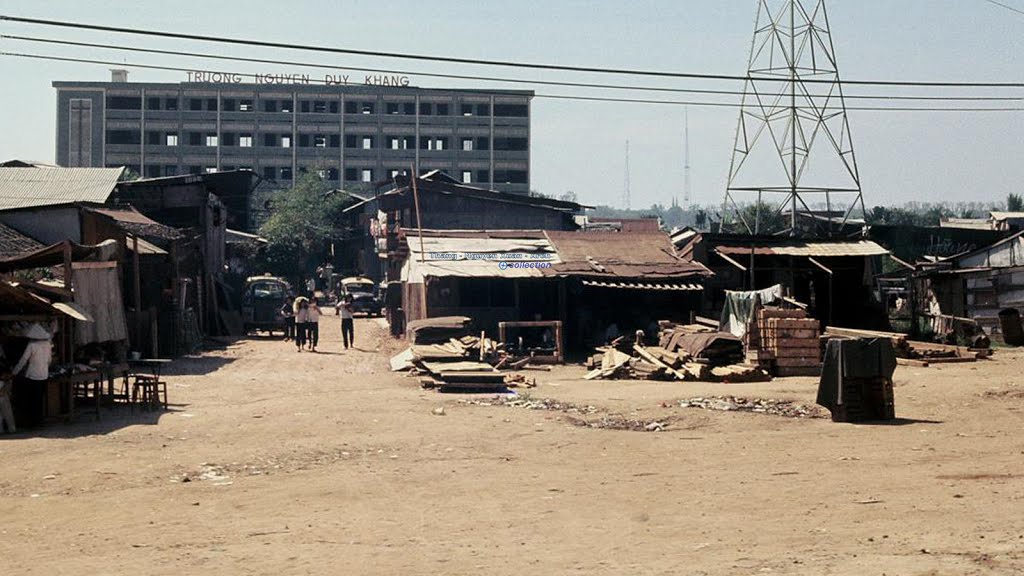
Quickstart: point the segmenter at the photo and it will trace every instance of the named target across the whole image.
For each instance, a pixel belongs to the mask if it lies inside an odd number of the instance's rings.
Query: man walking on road
[[[354,347],[354,319],[352,309],[352,295],[347,295],[343,300],[339,301],[336,307],[341,318],[341,328],[343,339],[345,349],[349,349],[350,345]]]
[[[313,297],[309,302],[307,310],[306,337],[310,351],[316,352],[319,339],[319,318],[321,314],[317,298]]]

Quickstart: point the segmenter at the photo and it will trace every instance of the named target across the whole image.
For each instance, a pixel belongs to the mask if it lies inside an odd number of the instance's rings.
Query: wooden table
[[[163,386],[164,394],[164,408],[167,407],[166,383],[160,379],[161,372],[164,366],[172,362],[170,359],[154,358],[128,360],[136,381],[132,385],[132,396],[131,401],[134,405],[136,392],[138,387],[143,387],[143,399],[147,408],[154,408],[154,397],[159,405],[159,389]]]
[[[102,385],[103,377],[100,371],[93,370],[79,372],[59,374],[48,378],[47,405],[48,417],[50,413],[49,388],[56,387],[58,391],[58,397],[62,400],[61,405],[66,404],[69,410],[64,413],[59,412],[53,416],[69,420],[73,419],[76,407],[75,402],[79,390],[83,391],[82,397],[86,399],[93,398],[96,419],[100,420],[100,407],[102,399]]]

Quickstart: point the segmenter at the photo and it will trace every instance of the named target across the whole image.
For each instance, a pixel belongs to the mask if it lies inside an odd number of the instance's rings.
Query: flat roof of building
[[[311,82],[314,76],[310,75],[311,83],[238,83],[230,82],[220,83],[198,82],[162,83],[140,82],[80,81],[53,81],[52,86],[56,88],[82,88],[89,89],[104,88],[113,90],[122,89],[159,89],[166,90],[173,89],[239,91],[296,91],[314,93],[360,92],[377,94],[382,92],[395,95],[412,92],[419,93],[435,93],[486,94],[533,97],[535,93],[531,90],[444,88],[427,88],[415,86],[391,86],[356,82],[345,84],[327,84]]]

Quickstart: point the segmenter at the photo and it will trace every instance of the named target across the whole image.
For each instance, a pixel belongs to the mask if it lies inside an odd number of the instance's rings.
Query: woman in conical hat
[[[25,427],[32,427],[40,425],[45,417],[45,393],[52,353],[51,336],[39,323],[34,323],[25,328],[22,335],[29,340],[24,352],[12,371],[16,378],[12,397],[16,420]]]

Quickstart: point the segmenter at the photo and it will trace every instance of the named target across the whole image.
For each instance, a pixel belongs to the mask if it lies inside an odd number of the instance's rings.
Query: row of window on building
[[[170,164],[147,164],[142,175],[148,178],[166,177],[189,174],[211,173],[219,170],[214,166],[191,165],[186,167]],[[344,169],[344,180],[350,182],[373,182],[384,177],[392,178],[407,171],[407,169],[393,168],[380,171],[370,168],[349,167]],[[265,180],[280,181],[290,181],[294,179],[292,166],[263,166],[259,172]],[[494,183],[513,184],[527,184],[527,170],[494,170]],[[485,170],[464,170],[460,172],[461,182],[469,184],[490,184],[490,172]],[[315,171],[321,179],[328,181],[339,181],[342,172],[337,168],[320,168],[312,169],[300,166],[299,173],[304,174],[311,170]],[[220,168],[221,172],[252,167],[224,165]],[[128,165],[129,170],[139,173],[139,165]]]
[[[246,148],[252,148],[258,140],[263,147],[290,148],[296,145],[301,148],[340,148],[342,141],[341,134],[299,134],[293,143],[293,134],[262,133],[260,139],[253,133],[222,132],[219,136],[216,132],[186,132],[186,145],[191,146],[216,147],[220,146]],[[350,134],[344,136],[344,147],[350,149],[373,149],[382,147],[393,150],[416,149],[416,136],[379,136]],[[113,145],[140,145],[142,136],[137,130],[107,130],[106,143]],[[147,131],[145,137],[146,145],[161,146],[177,146],[182,145],[178,132]],[[528,139],[524,137],[498,137],[493,139],[494,151],[528,151]],[[458,137],[455,141],[461,151],[488,151],[491,146],[491,139],[487,137]],[[449,150],[453,140],[445,136],[420,136],[419,150]]]
[[[450,116],[455,109],[460,116],[492,116],[490,103],[462,103],[457,106],[448,103],[420,102],[418,106],[415,102],[384,102],[381,108],[376,101],[363,101],[348,99],[344,102],[345,114],[375,114],[379,112],[390,115]],[[257,110],[256,99],[238,98],[185,98],[183,103],[178,97],[146,97],[145,110],[160,111],[194,111],[253,112]],[[293,113],[338,114],[342,108],[339,100],[305,99],[296,101],[292,99],[259,99],[259,107],[265,113]],[[108,96],[106,104],[108,110],[142,110],[143,100],[142,96]],[[493,117],[528,117],[530,107],[526,104],[494,104]]]

